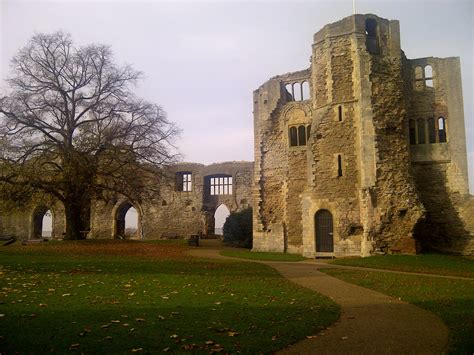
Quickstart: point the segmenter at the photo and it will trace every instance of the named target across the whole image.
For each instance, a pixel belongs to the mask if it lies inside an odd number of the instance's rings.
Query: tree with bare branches
[[[150,177],[158,176],[161,167],[174,161],[177,156],[173,143],[178,131],[175,125],[168,121],[165,113],[159,106],[137,98],[133,93],[133,87],[143,75],[129,66],[120,67],[114,64],[111,49],[103,45],[74,46],[70,35],[60,32],[52,34],[36,34],[29,42],[12,60],[12,77],[6,81],[10,84],[8,94],[0,99],[0,146],[1,156],[0,189],[13,199],[36,193],[48,193],[64,204],[66,219],[66,239],[79,239],[84,225],[83,212],[92,197],[111,191],[127,194],[140,192]]]

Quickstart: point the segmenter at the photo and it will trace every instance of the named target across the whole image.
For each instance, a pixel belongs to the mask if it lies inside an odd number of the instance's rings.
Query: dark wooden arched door
[[[315,226],[316,248],[316,252],[334,252],[333,233],[333,221],[331,213],[327,210],[319,210],[315,215]]]

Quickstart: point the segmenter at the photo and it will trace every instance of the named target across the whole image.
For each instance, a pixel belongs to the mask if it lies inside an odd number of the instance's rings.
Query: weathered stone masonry
[[[170,178],[168,182],[154,186],[150,185],[150,189],[155,188],[158,192],[154,198],[144,201],[130,199],[117,194],[105,199],[91,201],[90,216],[90,225],[84,229],[89,230],[87,238],[111,239],[124,234],[124,217],[129,208],[133,206],[137,211],[139,224],[136,239],[185,238],[192,234],[210,235],[214,233],[214,212],[221,204],[225,204],[231,212],[241,210],[251,206],[251,186],[253,162],[225,162],[206,166],[194,163],[181,163],[169,167],[166,172]],[[64,206],[47,195],[34,196],[30,203],[25,206],[4,205],[1,212],[0,234],[14,236],[20,239],[34,239],[41,236],[41,223],[44,213],[49,209],[53,215],[53,224],[52,239],[59,239],[63,237],[65,227]],[[211,194],[211,179],[226,179],[227,185],[226,190],[216,191],[216,194]],[[183,188],[183,173],[189,177],[187,186]],[[220,184],[220,180],[214,183]]]
[[[431,58],[407,59],[400,47],[399,23],[368,14],[351,16],[326,26],[314,35],[310,68],[274,77],[254,92],[254,162],[231,162],[208,165],[183,163],[170,167],[166,172],[171,178],[169,183],[150,183],[150,190],[157,190],[155,197],[144,201],[112,195],[100,200],[92,200],[84,219],[90,221],[84,228],[90,238],[114,238],[124,233],[126,211],[132,206],[139,212],[138,239],[186,237],[192,233],[212,234],[214,227],[214,212],[221,203],[234,212],[253,205],[254,250],[298,253],[310,257],[321,255],[339,256],[360,255],[365,256],[377,251],[396,253],[414,253],[424,248],[463,254],[474,254],[474,197],[469,194],[460,66],[459,58]],[[0,234],[32,240],[41,234],[41,218],[48,209],[53,213],[53,238],[61,238],[66,227],[63,206],[47,195],[37,195],[22,209],[3,202],[0,208]]]
[[[376,250],[414,253],[422,247],[462,253],[474,252],[473,199],[468,194],[467,169],[459,58],[407,60],[400,46],[399,23],[370,15],[355,15],[326,26],[314,35],[310,69],[273,77],[254,92],[255,163],[253,192],[254,220],[254,250],[298,252],[309,257],[317,255],[367,255]],[[410,142],[414,120],[424,119],[422,143]],[[309,95],[298,94],[302,83],[309,83]],[[420,76],[420,68],[424,71],[427,64],[431,65],[432,73],[427,67],[427,75]],[[307,134],[304,140],[300,141],[305,129]]]

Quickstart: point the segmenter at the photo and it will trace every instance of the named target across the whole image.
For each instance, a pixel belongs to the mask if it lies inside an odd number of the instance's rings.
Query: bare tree
[[[0,188],[16,197],[37,192],[49,193],[64,204],[66,217],[66,239],[79,239],[81,230],[84,226],[82,213],[91,197],[108,190],[126,194],[140,192],[148,178],[157,174],[162,166],[175,160],[176,156],[173,141],[178,132],[177,128],[167,120],[165,112],[158,106],[135,97],[132,88],[143,75],[129,66],[118,67],[114,64],[110,48],[102,45],[90,45],[83,47],[74,47],[70,35],[60,32],[52,34],[36,34],[29,42],[12,60],[13,75],[8,81],[10,88],[8,96],[0,98],[0,140],[1,158]]]

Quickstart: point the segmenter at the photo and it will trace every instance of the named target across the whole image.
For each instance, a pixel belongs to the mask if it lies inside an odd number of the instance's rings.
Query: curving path
[[[320,272],[318,268],[328,266],[311,262],[268,262],[238,259],[240,261],[259,262],[273,267],[285,277],[295,283],[313,290],[329,297],[341,306],[342,313],[339,321],[311,338],[300,341],[279,352],[281,354],[320,354],[349,353],[353,354],[382,353],[441,353],[445,351],[448,337],[448,329],[438,317],[431,313],[415,306],[365,288],[345,282]],[[190,255],[201,257],[237,260],[219,255],[220,249],[198,248],[189,251]]]

